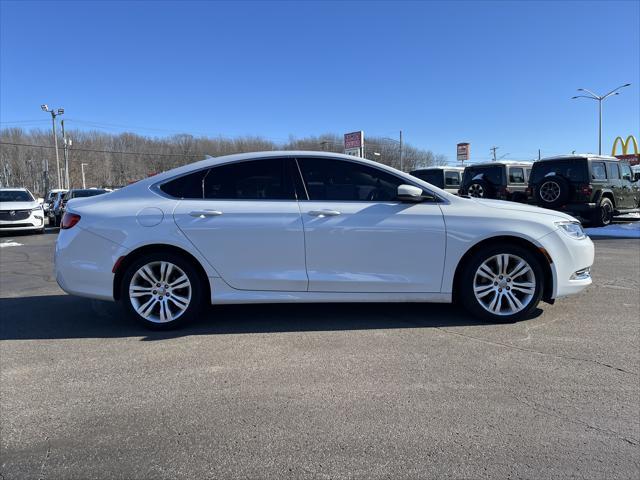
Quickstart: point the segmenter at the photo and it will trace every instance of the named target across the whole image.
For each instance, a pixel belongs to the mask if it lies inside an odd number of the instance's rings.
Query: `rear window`
[[[524,170],[522,167],[510,167],[509,172],[509,182],[512,183],[525,183],[525,179]]]
[[[463,177],[463,183],[468,185],[475,179],[482,179],[488,181],[493,184],[498,185],[503,184],[503,170],[502,166],[495,165],[497,166],[470,166],[465,169]]]
[[[433,185],[440,188],[444,188],[443,181],[443,174],[441,170],[420,170],[410,173],[412,175]]]
[[[459,172],[455,171],[446,171],[445,174],[445,185],[448,187],[455,187],[460,185],[460,176]]]
[[[594,180],[606,180],[607,178],[606,170],[604,162],[593,162],[592,165],[592,173],[591,178]]]
[[[72,192],[70,198],[76,198],[89,197],[96,196],[102,194],[107,193],[107,190],[99,189],[88,189],[86,190],[77,190]]]
[[[587,168],[585,159],[567,159],[569,160],[551,161],[543,161],[534,163],[531,173],[530,180],[531,183],[540,183],[545,176],[559,175],[573,182],[579,182],[588,183]]]

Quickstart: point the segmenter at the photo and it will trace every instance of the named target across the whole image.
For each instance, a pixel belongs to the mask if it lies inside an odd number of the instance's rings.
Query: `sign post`
[[[344,135],[344,154],[364,158],[364,131],[356,131]]]
[[[469,160],[470,156],[470,144],[468,143],[458,143],[457,146],[457,160],[462,163],[465,161]]]

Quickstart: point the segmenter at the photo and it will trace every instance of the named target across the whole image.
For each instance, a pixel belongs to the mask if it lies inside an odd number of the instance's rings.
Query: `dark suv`
[[[457,194],[459,189],[464,168],[452,166],[437,166],[410,171],[410,174],[452,194]]]
[[[468,195],[472,197],[506,200],[526,203],[528,199],[527,183],[532,164],[524,162],[498,161],[467,166],[464,171],[461,187],[459,191],[460,195]]]
[[[640,190],[638,182],[634,177],[629,163],[613,157],[589,155],[570,155],[543,159],[534,163],[528,185],[533,195],[533,202],[539,206],[567,212],[591,223],[595,226],[604,226],[610,223],[615,215],[640,211]]]

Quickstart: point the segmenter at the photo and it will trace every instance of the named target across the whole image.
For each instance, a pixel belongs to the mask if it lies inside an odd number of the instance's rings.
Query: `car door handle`
[[[222,215],[223,213],[222,211],[214,210],[194,210],[196,211],[191,211],[189,214],[190,216],[203,218],[206,217],[213,217]]]
[[[334,210],[313,210],[308,212],[309,215],[322,218],[323,217],[333,216],[337,216],[341,214],[341,212]]]

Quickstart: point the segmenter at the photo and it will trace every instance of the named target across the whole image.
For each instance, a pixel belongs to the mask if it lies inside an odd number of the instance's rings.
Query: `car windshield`
[[[588,173],[586,167],[587,163],[585,159],[579,159],[575,159],[542,161],[534,163],[530,178],[530,183],[539,183],[545,176],[557,175],[561,176],[571,181],[580,182],[588,182]]]
[[[30,193],[26,191],[22,190],[6,190],[4,191],[0,191],[0,202],[31,202],[35,200]]]
[[[420,170],[410,173],[412,175],[433,185],[440,188],[444,188],[443,181],[443,174],[441,170]]]
[[[96,196],[102,194],[107,193],[107,190],[101,189],[87,189],[85,190],[76,190],[72,192],[69,198],[74,198],[89,197]]]
[[[498,185],[502,183],[502,174],[503,168],[498,165],[493,166],[470,166],[465,169],[463,177],[463,183],[468,184],[481,175],[483,180],[489,181],[490,183]]]

